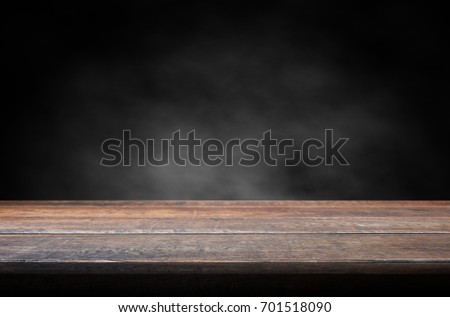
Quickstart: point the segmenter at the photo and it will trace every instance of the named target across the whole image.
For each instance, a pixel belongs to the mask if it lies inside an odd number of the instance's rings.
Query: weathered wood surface
[[[56,273],[60,272],[83,273],[260,273],[450,273],[450,202],[446,201],[78,201],[2,201],[0,205],[0,273]]]

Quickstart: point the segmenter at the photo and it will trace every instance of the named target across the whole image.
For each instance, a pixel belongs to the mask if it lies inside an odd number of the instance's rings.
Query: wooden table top
[[[320,273],[450,273],[450,201],[1,201],[0,206],[0,273],[148,273],[152,274],[171,273],[297,273],[301,274]]]

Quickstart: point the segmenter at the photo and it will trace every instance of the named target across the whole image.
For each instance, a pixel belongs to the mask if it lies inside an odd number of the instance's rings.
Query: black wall
[[[448,35],[444,28],[447,17],[443,9],[427,1],[421,4],[403,3],[343,4],[337,1],[212,2],[136,1],[65,2],[55,4],[7,4],[2,10],[2,62],[5,80],[1,111],[1,199],[450,199],[447,183],[450,173],[447,152],[450,137],[447,131],[448,82]],[[166,138],[180,128],[184,134],[195,128],[198,136],[223,139],[259,137],[270,128],[274,136],[302,140],[321,136],[327,128],[335,130],[336,136],[350,138],[343,151],[351,166],[291,167],[176,167],[102,167],[100,145],[106,138],[120,138],[123,129],[129,129],[139,138]]]

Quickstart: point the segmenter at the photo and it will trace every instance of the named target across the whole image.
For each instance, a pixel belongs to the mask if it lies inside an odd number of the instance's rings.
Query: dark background
[[[129,1],[65,1],[57,4],[18,2],[2,6],[2,63],[5,80],[1,111],[1,199],[450,199],[447,183],[450,173],[447,152],[450,137],[447,131],[448,82],[448,34],[445,30],[447,15],[444,9],[430,2],[351,4],[328,1],[219,2]],[[223,139],[259,137],[270,128],[275,137],[295,138],[299,141],[313,137],[322,138],[324,129],[335,129],[336,137],[350,137],[342,152],[351,165],[327,167],[218,167],[102,167],[100,145],[106,138],[120,138],[122,129],[131,129],[135,138],[167,138],[178,128],[184,133],[196,128],[197,136]]]

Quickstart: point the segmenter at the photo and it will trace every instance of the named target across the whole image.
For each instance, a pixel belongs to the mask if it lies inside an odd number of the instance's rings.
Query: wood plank
[[[111,219],[107,218],[61,218],[45,220],[41,218],[11,219],[2,219],[0,225],[0,234],[12,234],[17,233],[30,234],[37,233],[60,234],[139,234],[178,234],[201,233],[218,234],[225,233],[232,234],[253,233],[257,234],[268,233],[396,233],[450,233],[450,223],[446,217],[437,217],[426,220],[422,217],[413,217],[404,219],[397,217],[378,217],[359,219],[352,217],[323,217],[319,218],[311,217],[282,217],[277,218],[263,217],[250,219],[232,218],[196,219],[191,218],[167,219],[137,218],[130,219],[122,218]]]
[[[435,273],[450,270],[450,235],[440,235],[428,234],[424,235],[406,234],[396,235],[378,234],[314,234],[222,235],[218,234],[210,235],[89,235],[47,235],[0,235],[0,271],[11,270],[22,273],[31,263],[40,264],[38,267],[86,272],[94,264],[102,271],[119,272],[125,268],[135,267],[146,268],[149,273],[159,273],[163,272],[182,273],[187,269],[192,269],[196,272],[217,273],[238,273],[247,272],[270,273],[286,273],[329,272],[375,273],[386,272],[386,267],[390,267],[389,272],[405,273],[414,271],[422,266]],[[19,264],[25,264],[21,270]]]
[[[379,202],[304,202],[262,201],[235,203],[237,202],[212,202],[208,201],[196,202],[134,202],[127,202],[54,202],[0,202],[0,234],[23,233],[86,233],[90,234],[111,233],[239,233],[450,233],[450,204],[446,202],[404,202],[404,207],[398,202],[387,202],[383,205]]]
[[[2,201],[0,205],[0,273],[54,273],[61,272],[84,273],[187,273],[445,273],[450,273],[450,202],[446,201],[60,201]]]
[[[294,207],[307,206],[322,208],[327,206],[335,208],[340,206],[347,208],[353,206],[368,206],[384,208],[389,207],[411,208],[422,207],[448,207],[449,201],[439,201],[402,200],[398,201],[364,200],[351,201],[347,200],[103,200],[99,201],[93,200],[66,201],[62,200],[55,201],[47,200],[44,201],[40,200],[35,201],[30,200],[26,201],[1,201],[0,205],[5,206],[25,206],[36,207],[43,206],[47,207],[52,206],[60,208],[66,206],[71,208],[75,206],[90,206],[97,207],[118,206],[125,208],[133,208],[137,206],[150,207],[199,207],[203,206],[208,207],[214,206],[241,207],[285,207],[290,206]]]

